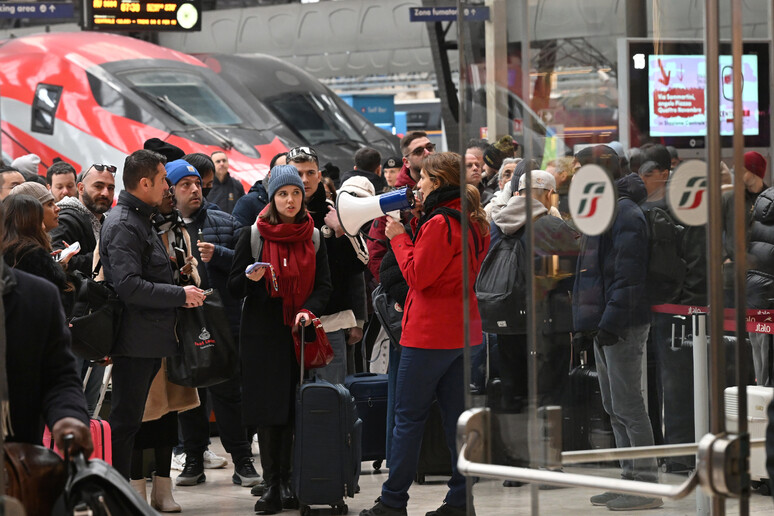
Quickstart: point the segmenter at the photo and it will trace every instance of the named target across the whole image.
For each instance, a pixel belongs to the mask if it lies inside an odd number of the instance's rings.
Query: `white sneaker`
[[[219,456],[208,449],[203,453],[204,465],[204,469],[217,469],[225,467],[228,463],[227,459]]]
[[[173,470],[182,471],[184,468],[186,458],[186,454],[184,452],[179,454],[172,454],[171,469]]]

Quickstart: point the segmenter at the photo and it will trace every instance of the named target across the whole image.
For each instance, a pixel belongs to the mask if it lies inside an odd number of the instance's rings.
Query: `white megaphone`
[[[413,192],[409,187],[375,196],[361,198],[344,191],[338,192],[336,202],[336,210],[341,227],[348,236],[355,237],[363,225],[367,222],[395,210],[399,210],[411,208],[415,202]]]

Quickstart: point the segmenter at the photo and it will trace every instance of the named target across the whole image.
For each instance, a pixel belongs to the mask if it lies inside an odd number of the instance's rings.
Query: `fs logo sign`
[[[686,160],[672,174],[667,184],[666,198],[670,210],[680,223],[690,226],[700,226],[706,224],[708,220],[708,205],[706,192],[708,180],[707,175],[707,167],[705,163],[699,160]]]
[[[583,233],[590,236],[600,235],[610,227],[616,211],[617,197],[614,185],[608,173],[598,165],[589,164],[582,167],[574,174],[568,194],[571,215],[578,229]]]

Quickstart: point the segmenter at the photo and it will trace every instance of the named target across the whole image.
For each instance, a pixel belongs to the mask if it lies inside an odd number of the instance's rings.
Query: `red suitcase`
[[[94,447],[94,452],[88,459],[101,459],[112,465],[111,427],[107,421],[99,419],[90,419],[90,430]],[[64,457],[62,451],[55,447],[50,431],[47,426],[44,431],[43,440],[43,445],[56,451],[60,456]]]

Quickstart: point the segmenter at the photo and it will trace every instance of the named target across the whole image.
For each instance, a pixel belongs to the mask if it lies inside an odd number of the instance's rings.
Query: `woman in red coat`
[[[407,515],[408,490],[415,476],[424,427],[433,399],[437,397],[442,414],[446,438],[452,459],[453,474],[448,484],[449,490],[443,504],[427,516],[464,516],[466,512],[465,478],[456,470],[456,423],[464,408],[463,354],[464,341],[463,322],[461,201],[460,196],[461,156],[449,152],[430,155],[425,159],[417,186],[422,194],[424,216],[412,222],[415,238],[411,239],[401,224],[389,219],[385,230],[401,270],[409,286],[404,312],[401,342],[402,350],[397,379],[395,409],[395,426],[389,460],[389,477],[382,487],[382,493],[375,506],[361,512],[361,516]],[[469,337],[471,345],[480,345],[482,340],[481,323],[473,285],[489,245],[488,226],[477,189],[469,184],[466,188],[469,231],[468,235],[469,311]]]

